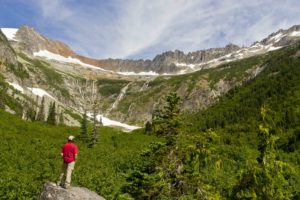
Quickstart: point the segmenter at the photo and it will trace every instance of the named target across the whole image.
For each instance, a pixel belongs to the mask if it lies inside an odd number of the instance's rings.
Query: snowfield
[[[18,84],[16,83],[12,83],[8,82],[9,86],[10,85],[15,89],[21,92],[22,93],[24,93],[24,88]]]
[[[101,69],[103,68],[96,67],[96,66],[84,63],[78,59],[70,57],[64,57],[60,55],[50,52],[46,50],[41,50],[37,52],[34,52],[33,55],[36,56],[43,57],[49,60],[55,60],[61,62],[77,64],[82,66],[85,67],[94,69],[108,72],[112,72],[112,71]]]
[[[56,99],[54,97],[49,94],[49,93],[44,90],[40,88],[33,88],[27,87],[32,93],[40,97],[47,96],[53,99]]]
[[[18,41],[17,40],[13,38],[15,37],[17,31],[19,30],[15,28],[1,28],[1,30],[8,40]]]
[[[290,35],[290,36],[295,37],[296,37],[300,36],[300,31],[293,31]]]
[[[97,121],[102,122],[103,126],[110,126],[119,127],[123,129],[124,129],[124,131],[128,132],[141,128],[141,127],[130,125],[113,120],[110,119],[99,114],[99,115],[96,116]],[[91,118],[92,118],[93,114],[91,113],[87,113],[87,116]]]
[[[97,115],[96,117],[97,121],[102,122],[103,126],[109,126],[118,127],[122,128],[125,132],[128,132],[141,128],[141,127],[130,125],[113,120],[112,120],[102,115]],[[53,99],[56,99],[44,90],[40,88],[32,88],[28,87],[26,88],[34,94],[40,97],[47,96]],[[8,84],[12,86],[15,89],[21,92],[22,93],[24,93],[24,88],[17,83],[12,83],[8,82]],[[93,116],[92,113],[87,113],[88,118]]]
[[[156,76],[161,75],[157,73],[152,71],[148,71],[150,72],[137,72],[139,73],[133,72],[117,72],[117,74],[131,76],[140,76],[138,75],[143,76]]]
[[[44,90],[40,88],[32,88],[28,87],[25,89],[27,89],[33,93],[33,94],[38,96],[40,97],[47,96],[53,99],[55,99],[54,97],[49,94],[49,93]],[[6,82],[10,85],[15,89],[19,91],[23,94],[24,94],[24,88],[17,83]]]
[[[178,67],[188,67],[192,69],[194,69],[196,65],[197,64],[180,63],[173,63]]]

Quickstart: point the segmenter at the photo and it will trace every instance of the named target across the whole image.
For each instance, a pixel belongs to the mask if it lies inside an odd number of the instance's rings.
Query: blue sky
[[[262,39],[271,33],[281,28],[285,29],[296,24],[300,24],[300,0],[197,0],[0,0],[0,26],[11,28],[18,27],[24,24],[33,27],[42,34],[52,39],[60,40],[66,43],[77,53],[96,58],[115,58],[152,59],[155,55],[165,51],[178,49],[186,52],[215,47],[222,47],[229,43],[248,46],[254,42]]]

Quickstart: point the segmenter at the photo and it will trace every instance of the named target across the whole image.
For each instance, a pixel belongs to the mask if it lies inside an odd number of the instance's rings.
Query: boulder
[[[54,183],[46,183],[43,188],[43,190],[40,195],[39,194],[38,200],[105,200],[104,198],[91,191],[86,188],[78,187],[72,187],[69,189],[65,189],[59,186],[58,186]]]

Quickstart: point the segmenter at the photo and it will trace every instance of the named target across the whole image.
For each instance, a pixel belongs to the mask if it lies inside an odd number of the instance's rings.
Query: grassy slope
[[[6,113],[0,110],[0,164],[0,199],[35,199],[41,189],[43,184],[48,181],[56,181],[59,175],[61,163],[60,152],[61,146],[69,134],[77,135],[79,131],[78,128],[67,127],[63,126],[51,126],[39,123],[25,122],[12,115]],[[153,137],[137,133],[128,134],[109,128],[102,128],[99,132],[99,142],[96,147],[92,149],[88,148],[84,144],[78,143],[79,149],[79,156],[73,176],[73,184],[89,188],[95,191],[109,199],[113,199],[113,197],[125,180],[125,178],[122,174],[139,164],[138,152],[144,148],[153,140],[158,140]]]

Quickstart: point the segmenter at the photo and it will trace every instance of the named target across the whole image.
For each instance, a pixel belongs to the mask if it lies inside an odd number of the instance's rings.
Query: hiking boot
[[[69,185],[64,185],[63,188],[66,189],[70,189],[72,187]]]

